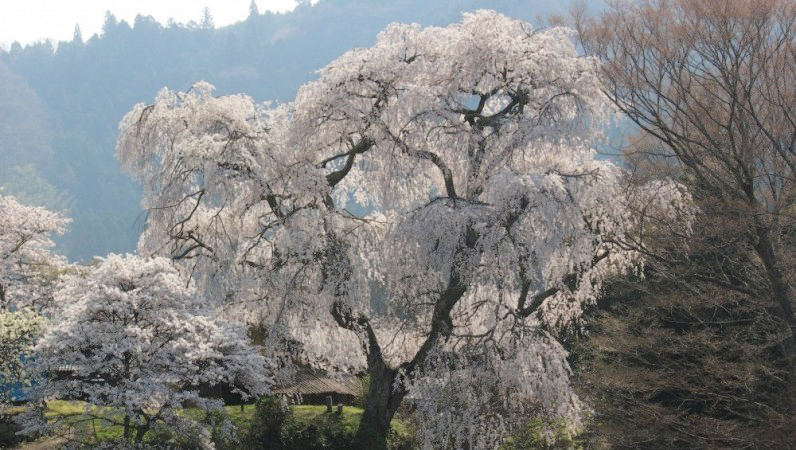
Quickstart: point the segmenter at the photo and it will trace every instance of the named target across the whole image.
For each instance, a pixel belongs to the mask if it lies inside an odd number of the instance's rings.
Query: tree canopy
[[[161,23],[144,14],[129,22],[106,13],[102,32],[76,40],[12,45],[7,51],[0,48],[0,111],[9,111],[0,127],[0,160],[12,160],[0,169],[0,186],[6,186],[6,192],[26,200],[5,170],[29,164],[58,194],[58,198],[70,198],[71,202],[38,204],[59,211],[67,208],[74,221],[68,233],[58,239],[59,251],[73,260],[90,261],[93,256],[134,251],[141,230],[140,187],[122,174],[113,155],[119,119],[137,103],[151,100],[164,85],[176,90],[185,90],[198,80],[208,80],[218,87],[218,93],[245,92],[257,100],[276,99],[288,102],[301,84],[315,78],[314,71],[348,49],[371,45],[378,32],[391,22],[398,21],[428,25],[445,25],[457,20],[463,11],[489,7],[517,17],[531,18],[561,7],[553,0],[535,1],[532,8],[520,0],[407,0],[400,2],[364,0],[324,0],[282,14],[265,11],[237,24],[211,29],[197,26],[202,20],[200,3],[192,27],[177,22]],[[240,4],[240,17],[245,17],[247,3]]]

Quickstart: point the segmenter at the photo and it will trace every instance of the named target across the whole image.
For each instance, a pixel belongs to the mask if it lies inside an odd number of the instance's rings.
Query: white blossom
[[[23,205],[16,201],[13,197],[0,195],[0,309],[31,309],[38,312],[45,311],[50,307],[53,281],[57,278],[57,274],[65,268],[66,262],[64,258],[52,253],[53,244],[51,237],[55,234],[62,234],[70,220],[42,208]]]
[[[165,423],[184,433],[195,433],[199,425],[178,414],[182,407],[190,405],[209,410],[220,407],[222,401],[202,396],[199,388],[226,384],[246,398],[266,394],[271,383],[269,361],[250,346],[241,329],[214,318],[194,294],[194,289],[167,259],[109,255],[86,275],[66,276],[55,300],[62,307],[36,347],[38,368],[51,376],[39,389],[38,400],[59,399],[84,399],[86,417],[100,416],[121,426],[120,414],[129,420],[127,428],[143,433],[160,423]],[[56,429],[61,423],[44,423],[34,410],[28,416],[25,430],[29,432]]]

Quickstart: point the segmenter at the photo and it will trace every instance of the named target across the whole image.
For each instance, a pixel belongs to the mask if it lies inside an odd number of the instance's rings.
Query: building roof
[[[346,395],[358,396],[358,388],[356,378],[351,378],[335,379],[327,377],[311,376],[313,377],[307,377],[303,380],[292,386],[275,389],[273,392],[278,395],[302,395],[325,394],[332,393]]]

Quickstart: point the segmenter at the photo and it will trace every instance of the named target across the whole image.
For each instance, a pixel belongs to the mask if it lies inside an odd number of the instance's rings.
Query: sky
[[[181,24],[191,20],[200,21],[204,7],[208,7],[217,27],[245,19],[248,15],[251,0],[0,0],[0,47],[8,49],[13,41],[18,41],[23,45],[46,39],[57,41],[73,39],[75,25],[79,24],[83,38],[87,39],[95,33],[100,33],[106,11],[111,11],[119,21],[125,20],[132,25],[136,14],[150,15],[164,25],[170,17]],[[260,13],[265,11],[284,12],[294,8],[297,0],[256,0]]]

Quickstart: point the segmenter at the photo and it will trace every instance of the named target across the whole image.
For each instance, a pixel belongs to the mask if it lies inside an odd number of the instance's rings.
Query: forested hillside
[[[461,13],[487,7],[511,16],[528,20],[565,10],[564,3],[545,0],[530,2],[518,0],[414,0],[395,2],[376,0],[322,0],[314,5],[302,1],[294,11],[285,14],[251,11],[247,20],[218,29],[207,18],[186,24],[159,23],[150,17],[138,16],[132,25],[107,13],[102,34],[84,38],[77,29],[72,42],[40,43],[23,47],[16,43],[7,51],[0,50],[0,113],[5,120],[0,125],[0,182],[5,194],[12,194],[29,203],[67,211],[74,221],[59,242],[59,249],[72,260],[85,260],[112,252],[132,251],[142,227],[140,187],[122,174],[114,155],[119,119],[137,103],[151,100],[162,87],[185,90],[198,80],[205,80],[217,86],[217,94],[245,93],[258,101],[291,99],[300,85],[314,78],[314,71],[351,48],[372,45],[378,32],[391,22],[415,22],[425,25],[445,25],[460,19]]]

